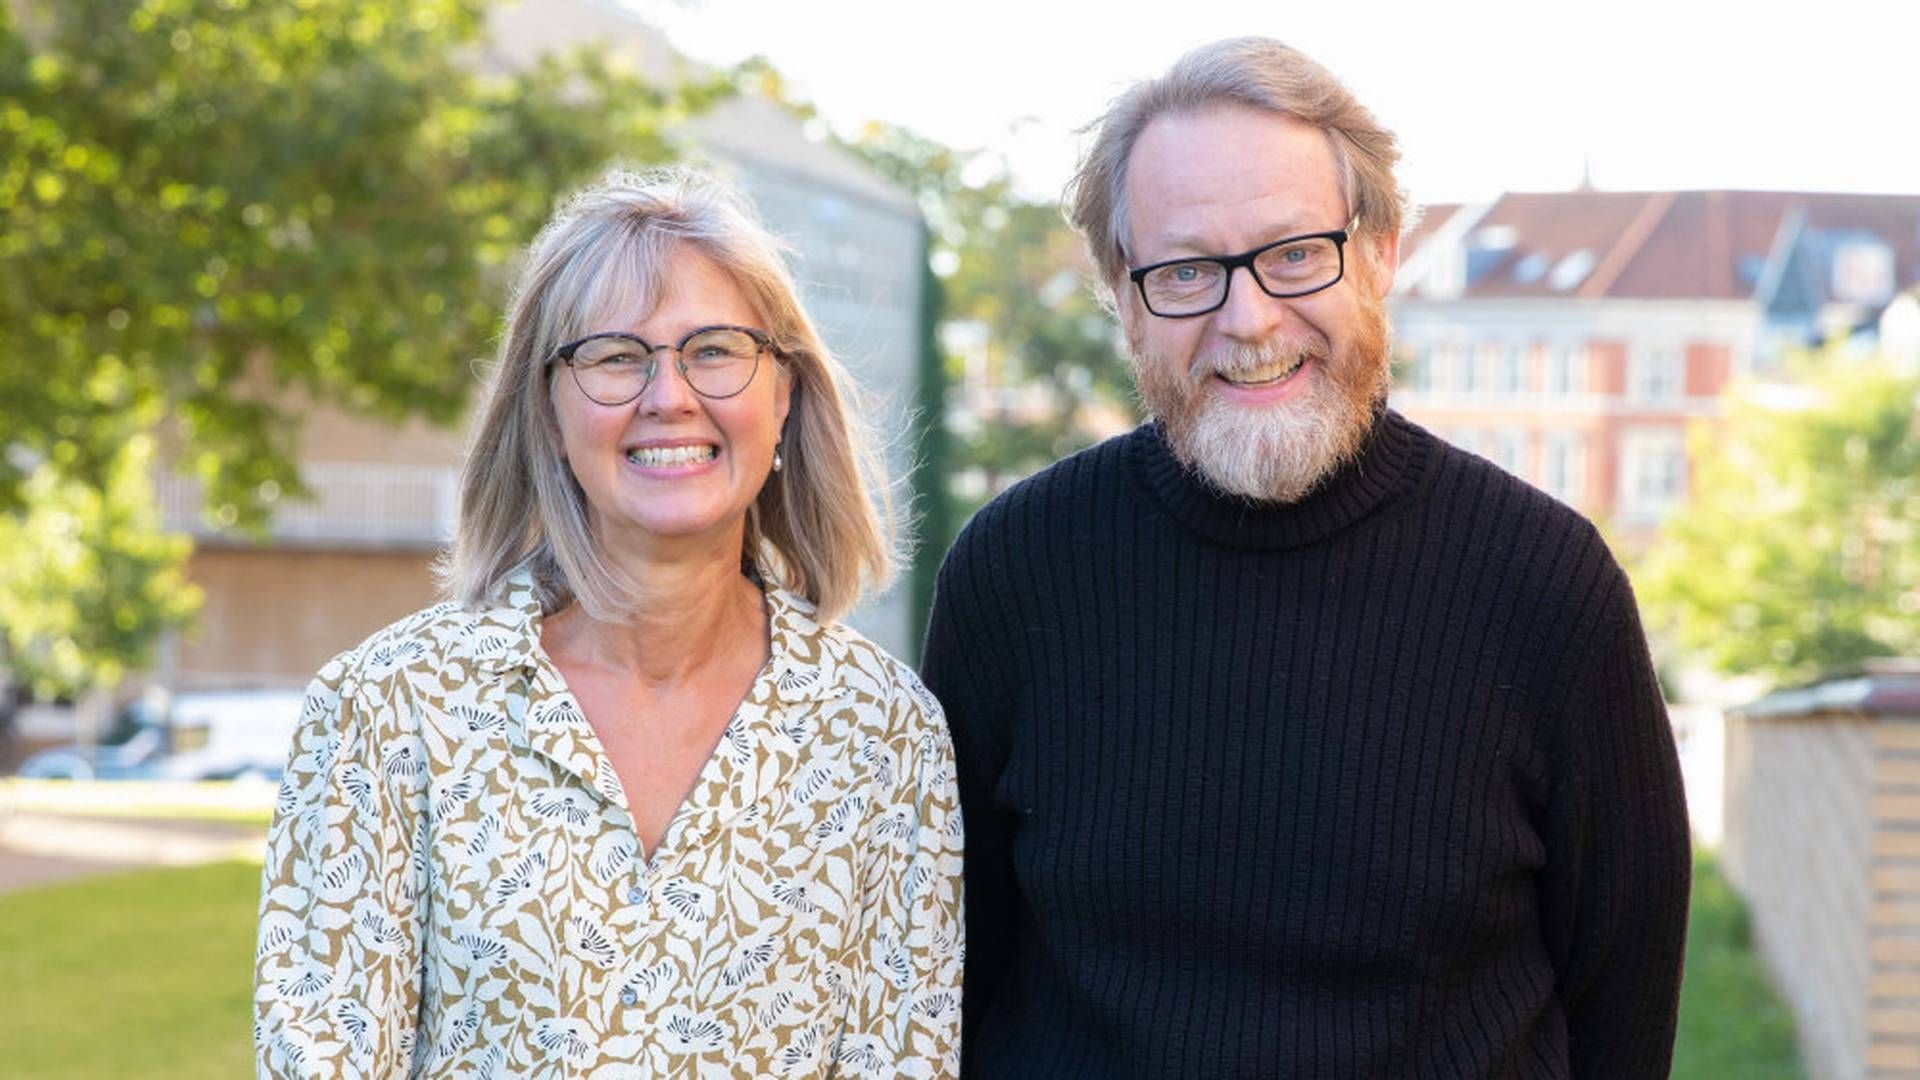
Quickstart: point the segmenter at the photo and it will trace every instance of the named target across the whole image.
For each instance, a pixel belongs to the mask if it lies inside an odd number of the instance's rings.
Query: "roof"
[[[1708,300],[1769,299],[1789,261],[1812,245],[1826,259],[1836,244],[1849,237],[1882,243],[1892,254],[1897,288],[1920,281],[1920,196],[1723,190],[1646,192],[1583,191],[1506,194],[1494,202],[1462,239],[1466,264],[1465,298],[1695,299]],[[1432,224],[1423,221],[1403,242],[1403,261],[1427,241],[1441,242],[1443,217]]]
[[[1420,207],[1410,227],[1403,232],[1401,244],[1403,253],[1410,252],[1436,234],[1463,206],[1456,204],[1434,204]]]
[[[1735,714],[1752,720],[1800,718],[1821,715],[1884,716],[1920,716],[1920,658],[1892,658],[1867,663],[1859,673],[1806,686],[1777,692],[1748,705],[1731,710]]]

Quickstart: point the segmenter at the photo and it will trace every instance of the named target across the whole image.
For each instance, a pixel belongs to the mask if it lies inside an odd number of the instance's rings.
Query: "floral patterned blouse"
[[[325,666],[309,690],[269,836],[256,961],[255,1046],[261,1076],[581,1077],[750,1076],[940,1077],[958,1072],[962,832],[951,749],[939,706],[910,671],[850,629],[816,624],[804,599],[769,588],[771,654],[655,853],[642,853],[619,780],[575,699],[538,643],[541,612],[528,579],[517,578],[502,606],[477,611],[443,603],[395,624]]]

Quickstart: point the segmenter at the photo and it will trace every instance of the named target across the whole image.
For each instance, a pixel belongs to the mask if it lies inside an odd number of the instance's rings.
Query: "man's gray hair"
[[[1400,156],[1394,136],[1324,67],[1297,50],[1269,38],[1243,37],[1211,43],[1186,53],[1160,78],[1137,83],[1119,96],[1089,129],[1097,134],[1067,187],[1067,217],[1085,239],[1102,285],[1112,300],[1127,271],[1129,231],[1126,194],[1128,162],[1137,138],[1154,119],[1168,113],[1198,111],[1224,104],[1236,104],[1291,117],[1325,131],[1340,169],[1343,193],[1359,234],[1397,235],[1407,217],[1407,200],[1393,172]]]

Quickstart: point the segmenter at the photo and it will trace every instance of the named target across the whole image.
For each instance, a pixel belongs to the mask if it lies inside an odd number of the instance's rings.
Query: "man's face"
[[[1304,297],[1277,299],[1266,295],[1246,270],[1234,270],[1224,306],[1204,316],[1170,319],[1149,314],[1131,281],[1120,281],[1119,306],[1143,402],[1163,423],[1176,456],[1223,491],[1263,501],[1297,501],[1358,450],[1388,386],[1388,333],[1383,302],[1397,262],[1398,237],[1367,237],[1347,244],[1345,277],[1332,287]],[[1139,267],[1182,257],[1233,255],[1293,236],[1346,228],[1350,216],[1333,150],[1323,131],[1290,118],[1234,104],[1161,116],[1140,133],[1128,163],[1129,262]]]

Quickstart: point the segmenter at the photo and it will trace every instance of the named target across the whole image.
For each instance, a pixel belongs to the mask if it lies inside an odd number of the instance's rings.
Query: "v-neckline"
[[[535,748],[588,783],[623,815],[634,839],[636,862],[648,878],[660,868],[662,852],[672,852],[694,818],[723,808],[697,804],[705,791],[731,791],[743,779],[727,748],[750,737],[743,720],[750,706],[774,700],[782,650],[778,590],[756,581],[762,600],[767,655],[729,716],[687,791],[683,794],[653,850],[647,850],[623,782],[599,734],[558,664],[545,648],[540,632],[545,616],[536,616],[529,628],[533,655],[539,674],[551,679],[552,710],[568,709],[579,718],[578,749],[590,759],[590,767],[584,771],[534,742]]]

